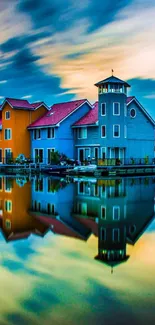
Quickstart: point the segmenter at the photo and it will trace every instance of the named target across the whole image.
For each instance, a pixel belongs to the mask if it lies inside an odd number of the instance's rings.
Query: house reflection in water
[[[35,234],[40,236],[44,236],[48,230],[48,227],[40,222],[34,218],[29,214],[29,210],[31,203],[31,188],[30,184],[27,180],[23,178],[15,179],[7,177],[0,177],[0,227],[3,234],[6,240],[6,241],[10,241],[20,239],[24,239],[28,238],[31,234]]]
[[[126,251],[126,244],[134,245],[154,218],[154,188],[155,190],[154,178],[130,178],[99,180],[94,179],[85,182],[74,179],[74,182],[68,182],[67,179],[55,179],[47,177],[34,178],[31,183],[27,180],[23,178],[15,179],[4,177],[0,177],[0,227],[4,236],[7,241],[18,239],[24,239],[28,238],[30,234],[44,236],[49,230],[56,234],[86,241],[92,233],[98,238],[98,253],[95,259],[113,267],[123,262],[127,261],[129,257]]]
[[[76,193],[74,199],[74,210],[73,217],[89,228],[94,234],[98,236],[98,253],[95,259],[113,267],[123,262],[127,261],[129,257],[126,252],[126,244],[134,245],[154,218],[154,179],[150,178],[137,178],[133,179],[129,178],[122,178],[124,179],[108,180],[100,180],[95,183],[86,182],[88,183],[80,182],[76,183]]]
[[[91,230],[76,219],[72,218],[72,214],[74,197],[74,183],[69,183],[64,179],[55,179],[46,177],[42,177],[39,179],[34,179],[32,185],[32,193],[31,212],[30,210],[31,215],[44,224],[51,228],[52,231],[56,234],[77,238],[86,241],[91,234]]]

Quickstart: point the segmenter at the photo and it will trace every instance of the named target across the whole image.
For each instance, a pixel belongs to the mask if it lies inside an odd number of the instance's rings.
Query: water
[[[91,179],[84,181],[76,179],[71,180],[46,178],[35,178],[30,181],[26,178],[16,178],[0,177],[0,283],[0,325],[7,324],[61,324],[65,325],[94,324],[146,324],[155,324],[155,232],[154,209],[155,178],[150,177],[140,178],[130,178],[101,180]]]

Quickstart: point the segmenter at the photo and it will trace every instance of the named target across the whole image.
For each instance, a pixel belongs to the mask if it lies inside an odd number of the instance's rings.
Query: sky
[[[6,97],[22,98],[27,99],[31,102],[43,100],[50,106],[54,103],[72,100],[79,98],[86,98],[91,102],[97,101],[97,89],[93,84],[111,75],[111,69],[115,70],[114,75],[129,82],[132,86],[129,95],[135,95],[142,104],[154,118],[155,84],[155,0],[118,0],[114,2],[110,0],[101,1],[96,0],[0,0],[0,102]]]

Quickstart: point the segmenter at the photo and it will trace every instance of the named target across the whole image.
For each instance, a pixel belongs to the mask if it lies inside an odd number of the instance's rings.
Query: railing
[[[112,158],[98,159],[92,159],[83,161],[82,164],[83,165],[95,164],[99,166],[114,166],[135,165],[154,165],[155,163],[155,158],[151,158],[147,157],[145,158],[130,158],[116,159]]]
[[[28,158],[24,160],[20,159],[8,158],[1,158],[0,161],[0,166],[1,164],[8,165],[25,165],[35,164],[45,166],[57,165],[61,166],[70,165],[86,165],[95,164],[99,166],[111,166],[138,165],[155,165],[155,158],[152,158],[146,157],[144,158],[119,158],[115,159],[113,158],[108,158],[100,159],[102,158],[97,159],[93,158],[94,159],[89,159],[82,161],[81,162],[77,160],[61,161],[54,162],[44,158],[36,159]]]

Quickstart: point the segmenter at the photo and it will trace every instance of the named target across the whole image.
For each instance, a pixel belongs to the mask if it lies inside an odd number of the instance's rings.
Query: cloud
[[[0,70],[2,78],[8,80],[7,89],[3,87],[5,95],[9,91],[23,97],[25,93],[29,94],[34,92],[34,99],[37,100],[37,94],[50,104],[56,100],[59,95],[62,96],[62,101],[74,98],[75,96],[79,98],[84,97],[92,101],[97,100],[97,90],[94,83],[110,75],[113,67],[116,76],[126,80],[136,79],[138,83],[140,79],[154,79],[155,71],[155,53],[154,36],[155,22],[154,18],[155,12],[155,5],[153,1],[147,2],[143,0],[119,0],[114,7],[109,0],[105,2],[87,0],[79,1],[77,6],[74,0],[58,1],[44,0],[44,4],[39,0],[26,0],[18,1],[14,0],[6,3],[8,4],[3,3],[1,24],[2,28],[0,52],[1,56]],[[18,23],[12,22],[10,11],[7,4],[12,6],[12,13]],[[152,102],[149,98],[149,106],[152,107]],[[12,81],[16,79],[16,84]]]
[[[6,84],[7,82],[7,80],[2,80],[1,79],[0,84]]]
[[[32,98],[32,95],[26,95],[21,98],[23,99],[27,99]]]

